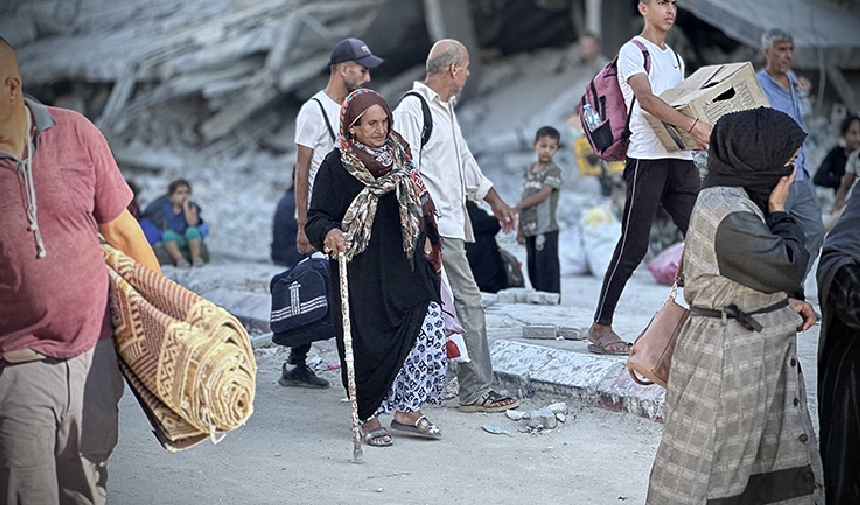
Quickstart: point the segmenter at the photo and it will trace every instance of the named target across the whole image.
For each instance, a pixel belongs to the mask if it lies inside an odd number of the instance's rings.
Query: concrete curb
[[[662,421],[665,390],[658,386],[640,386],[630,379],[624,357],[601,356],[502,339],[491,342],[490,352],[496,380],[505,388],[519,395],[529,396],[537,392],[575,399],[585,404],[620,412],[628,412],[657,421]],[[249,331],[261,332],[252,339],[254,348],[272,347],[269,325],[271,299],[269,294],[235,290],[227,288],[216,288],[205,291],[201,296],[229,310]],[[552,324],[538,324],[514,330],[518,334],[555,339],[559,326]],[[539,333],[546,325],[552,335],[530,335],[535,332]]]
[[[662,422],[665,390],[658,386],[639,386],[629,376],[624,358],[591,355],[505,340],[497,340],[491,345],[490,352],[497,381],[513,392],[521,390],[525,396],[538,392],[573,398],[587,404],[614,411],[628,412],[657,421]]]

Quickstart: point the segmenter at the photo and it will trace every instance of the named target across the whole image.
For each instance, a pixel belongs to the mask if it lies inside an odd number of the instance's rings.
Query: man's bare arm
[[[490,188],[484,200],[489,203],[495,216],[499,221],[502,227],[503,233],[508,233],[514,230],[516,226],[516,214],[501,198],[497,193],[494,188]]]
[[[135,218],[130,214],[128,210],[124,210],[117,218],[108,223],[99,225],[98,229],[108,244],[132,258],[138,263],[157,273],[161,273],[161,269],[152,249],[148,243],[144,234]]]
[[[309,171],[313,156],[313,149],[299,144],[298,148],[295,181],[295,200],[298,219],[297,248],[300,253],[305,254],[313,250],[307,238],[304,228],[307,222],[307,212],[309,205],[308,199],[309,187]]]
[[[544,201],[551,195],[553,188],[550,186],[545,185],[536,193],[524,199],[513,207],[514,212],[516,212],[536,205]]]
[[[707,150],[712,129],[712,125],[685,115],[679,112],[653,93],[648,78],[646,74],[637,74],[630,77],[627,82],[633,90],[636,98],[639,102],[642,109],[659,119],[690,132],[700,150]]]

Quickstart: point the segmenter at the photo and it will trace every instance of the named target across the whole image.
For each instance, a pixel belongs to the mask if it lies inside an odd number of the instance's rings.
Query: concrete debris
[[[553,412],[545,407],[530,413],[528,426],[534,428],[541,427],[545,429],[552,429],[558,427],[558,420]]]
[[[573,327],[567,326],[560,326],[557,333],[558,337],[564,340],[585,340],[587,337],[587,330],[582,328]]]
[[[69,14],[64,31],[21,33],[15,42],[26,87],[50,86],[65,81],[72,83],[70,93],[56,98],[94,119],[109,140],[148,139],[147,144],[198,147],[230,137],[230,142],[256,142],[276,128],[262,128],[247,137],[247,123],[259,124],[279,96],[311,85],[326,68],[332,44],[339,39],[364,34],[377,15],[382,0],[261,0],[247,3],[231,0],[123,2],[108,0],[84,0]],[[41,26],[46,16],[69,1],[43,0],[43,8],[37,10],[21,7],[1,16],[18,16]]]
[[[558,331],[558,326],[550,324],[530,324],[523,327],[523,337],[531,339],[554,340],[556,339]]]
[[[510,419],[515,421],[524,420],[529,420],[528,426],[531,428],[537,428],[552,429],[557,427],[559,422],[566,422],[568,409],[566,403],[555,403],[548,406],[528,412],[507,411],[506,416]]]
[[[548,406],[547,407],[550,411],[556,414],[565,414],[569,411],[566,403],[561,402],[559,403],[555,403]]]
[[[506,416],[510,419],[516,421],[518,421],[523,419],[527,419],[526,417],[529,413],[525,412],[521,412],[513,410],[507,410],[506,412]]]
[[[560,302],[560,295],[557,293],[538,292],[532,288],[510,288],[499,291],[496,296],[497,303],[528,303],[538,305],[558,305]]]

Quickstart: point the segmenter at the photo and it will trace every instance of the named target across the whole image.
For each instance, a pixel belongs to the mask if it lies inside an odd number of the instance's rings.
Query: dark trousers
[[[598,324],[611,325],[616,306],[625,285],[648,251],[650,229],[660,203],[667,211],[678,228],[685,234],[688,228],[692,209],[696,201],[700,184],[698,171],[693,161],[670,159],[646,160],[628,159],[623,175],[627,188],[627,197],[622,218],[622,233],[606,272],[594,318]]]
[[[525,237],[526,243],[527,268],[532,287],[538,291],[554,293],[560,293],[560,274],[558,250],[559,233],[557,230],[534,236]]]
[[[306,363],[307,355],[311,348],[311,343],[300,345],[299,346],[291,347],[290,351],[290,355],[288,363],[292,365],[298,365]]]

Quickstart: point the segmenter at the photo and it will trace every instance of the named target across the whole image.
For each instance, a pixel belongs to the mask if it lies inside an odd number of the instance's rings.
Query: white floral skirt
[[[389,413],[393,410],[408,413],[419,411],[423,404],[441,405],[444,391],[447,366],[446,331],[440,305],[435,302],[431,302],[417,339],[392,385],[390,392],[374,415]]]

